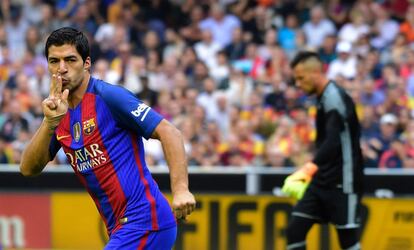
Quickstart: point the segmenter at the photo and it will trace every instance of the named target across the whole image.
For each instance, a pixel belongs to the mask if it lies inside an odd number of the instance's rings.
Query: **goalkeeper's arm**
[[[282,191],[289,196],[297,199],[301,199],[303,196],[313,176],[317,171],[318,169],[317,165],[312,162],[308,162],[303,166],[299,169],[290,175],[285,179],[284,184],[282,188]]]

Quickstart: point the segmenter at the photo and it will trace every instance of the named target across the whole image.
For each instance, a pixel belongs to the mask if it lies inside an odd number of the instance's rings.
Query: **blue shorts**
[[[115,232],[110,238],[108,243],[103,250],[113,250],[117,249],[122,250],[127,250],[131,249],[136,250],[170,250],[173,248],[176,238],[177,232],[177,228],[175,225],[174,227],[158,231],[139,231],[125,227],[123,227]]]

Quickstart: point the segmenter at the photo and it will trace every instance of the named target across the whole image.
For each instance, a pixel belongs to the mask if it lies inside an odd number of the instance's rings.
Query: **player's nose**
[[[59,74],[65,73],[67,70],[66,64],[64,60],[62,60],[61,62],[60,60],[58,71]]]

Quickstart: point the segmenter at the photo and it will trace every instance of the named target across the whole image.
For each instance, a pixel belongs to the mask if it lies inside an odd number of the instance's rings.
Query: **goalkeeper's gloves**
[[[302,167],[301,168],[290,175],[285,179],[284,184],[282,188],[282,192],[283,192],[289,196],[298,199],[298,200],[302,198],[314,174],[315,174],[318,169],[317,165],[311,162],[308,162]]]

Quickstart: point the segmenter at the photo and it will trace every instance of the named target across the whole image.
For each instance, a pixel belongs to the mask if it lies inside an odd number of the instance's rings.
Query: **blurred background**
[[[43,119],[41,101],[48,96],[50,78],[44,53],[45,41],[50,32],[62,26],[71,26],[86,32],[90,41],[93,76],[128,89],[183,131],[190,170],[190,185],[198,200],[198,208],[186,223],[181,223],[176,249],[212,250],[249,249],[285,249],[284,232],[293,200],[282,196],[279,189],[285,176],[311,158],[315,136],[314,117],[316,113],[315,99],[306,97],[292,82],[289,61],[299,50],[316,50],[321,56],[328,76],[346,89],[355,101],[362,128],[361,140],[367,177],[362,244],[365,249],[414,249],[414,111],[414,1],[405,0],[101,0],[1,0],[0,12],[0,249],[102,249],[106,238],[93,204],[74,176],[64,153],[60,151],[45,173],[36,178],[22,178],[18,172],[18,166],[23,149]],[[147,162],[160,186],[166,193],[169,189],[168,174],[160,143],[149,139],[146,143]],[[312,249],[339,249],[332,227],[315,227],[309,237]]]

